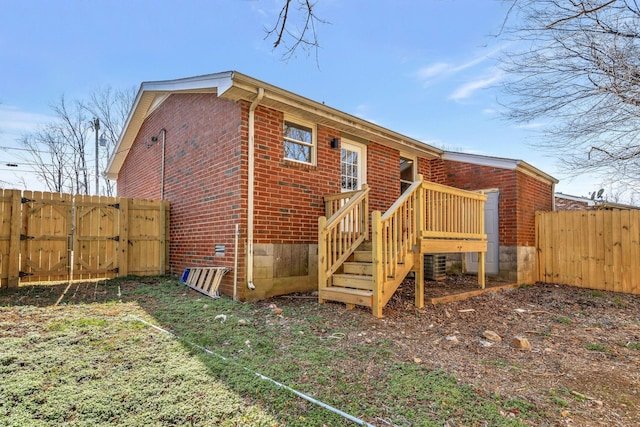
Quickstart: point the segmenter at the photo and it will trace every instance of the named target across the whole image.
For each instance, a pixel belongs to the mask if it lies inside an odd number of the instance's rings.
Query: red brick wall
[[[452,161],[440,161],[444,170],[444,180],[443,184],[467,190],[476,190],[494,188],[500,188],[499,205],[499,244],[503,246],[516,246],[517,210],[516,204],[517,194],[515,171]]]
[[[123,197],[160,199],[161,128],[166,129],[165,185],[164,198],[170,202],[170,265],[173,273],[180,274],[186,266],[233,266],[234,224],[240,224],[240,240],[238,282],[243,285],[245,278],[246,214],[249,102],[236,103],[218,98],[213,94],[174,94],[146,119],[119,173],[118,192]],[[330,148],[330,139],[341,136],[339,131],[323,126],[317,126],[317,166],[312,166],[284,160],[283,131],[283,113],[259,105],[255,112],[255,184],[254,229],[255,243],[289,243],[312,244],[317,242],[317,218],[324,214],[323,196],[340,192],[340,150]],[[400,195],[399,173],[399,152],[371,141],[367,146],[367,181],[371,188],[369,209],[385,211]],[[428,177],[431,173],[431,164],[426,159],[418,159],[419,172]],[[231,293],[232,274],[228,274],[222,284],[222,292]],[[226,256],[214,256],[216,244],[226,245]],[[158,141],[152,143],[151,136],[158,136]],[[244,286],[239,286],[239,291],[244,292]]]
[[[504,246],[533,246],[535,241],[535,210],[551,210],[553,193],[552,186],[518,171],[451,161],[433,160],[432,165],[432,176],[437,183],[441,176],[441,170],[445,171],[443,184],[467,190],[476,190],[494,188],[498,188],[500,192],[499,201],[499,245]]]
[[[427,160],[423,159],[419,159],[419,170],[426,171],[419,173],[423,173],[424,179],[435,183],[442,184],[446,184],[446,170],[444,161],[440,159]],[[428,163],[428,167],[426,166]]]
[[[339,132],[322,126],[317,126],[317,166],[311,166],[284,159],[284,144],[283,113],[278,111],[259,106],[255,112],[255,214],[254,219],[255,243],[317,243],[318,217],[325,215],[323,196],[340,192],[340,150],[330,148],[330,139],[340,136]],[[243,117],[248,117],[248,104],[243,109]],[[247,133],[249,129],[245,127],[242,133]]]
[[[243,170],[246,166],[246,150],[240,143],[241,109],[236,103],[218,98],[213,94],[181,94],[171,96],[146,119],[123,165],[118,177],[118,195],[128,197],[160,199],[160,171],[162,144],[161,128],[166,129],[165,180],[165,199],[170,202],[170,265],[172,272],[180,274],[185,266],[233,266],[234,236],[234,224],[240,224],[242,233],[246,235],[246,204],[242,196],[246,191],[246,180],[241,179]],[[226,276],[222,286],[224,292],[231,293],[232,273]],[[225,256],[214,256],[216,243],[225,245]],[[244,262],[244,246],[241,242],[239,254],[241,266]],[[244,270],[239,268],[239,283],[243,280]],[[154,143],[150,140],[153,135],[158,135],[158,141]]]
[[[381,211],[383,214],[395,201],[400,195],[400,152],[377,143],[370,143],[367,147],[367,182],[370,187],[369,202],[371,211]]]
[[[535,246],[535,211],[551,211],[553,207],[552,202],[554,196],[552,186],[521,172],[517,172],[518,198],[518,221],[517,244],[520,246]]]

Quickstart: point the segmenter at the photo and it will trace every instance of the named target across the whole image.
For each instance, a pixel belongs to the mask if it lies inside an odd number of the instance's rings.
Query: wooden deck
[[[399,197],[383,215],[380,211],[372,211],[370,226],[371,232],[369,241],[369,189],[366,185],[359,191],[325,196],[326,216],[320,217],[318,223],[318,296],[320,304],[329,300],[344,302],[350,309],[359,304],[371,308],[373,315],[380,318],[383,310],[410,271],[414,271],[417,279],[415,293],[415,305],[419,308],[424,307],[424,254],[439,253],[478,253],[478,269],[476,287],[485,288],[484,259],[487,248],[487,239],[484,230],[484,211],[485,195],[425,181],[421,175],[417,180]]]

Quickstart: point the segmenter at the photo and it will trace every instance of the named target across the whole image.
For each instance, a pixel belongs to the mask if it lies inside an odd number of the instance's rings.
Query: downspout
[[[249,109],[248,128],[248,179],[247,224],[247,285],[249,289],[254,290],[255,286],[253,282],[254,241],[254,189],[255,185],[254,181],[255,161],[255,110],[258,105],[264,96],[264,88],[258,88],[258,92]]]
[[[555,212],[556,210],[555,192],[555,188],[556,184],[554,183],[551,184],[552,200],[552,211]]]
[[[161,151],[162,149],[161,158],[161,179],[160,196],[160,200],[164,200],[165,173],[165,157],[166,149],[165,151],[166,135],[166,129],[162,127],[161,131],[162,135],[162,146]]]

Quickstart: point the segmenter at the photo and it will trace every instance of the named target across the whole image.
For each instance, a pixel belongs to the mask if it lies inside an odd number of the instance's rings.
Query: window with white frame
[[[284,124],[284,158],[288,160],[310,164],[315,164],[315,134],[313,125],[301,121],[285,119]]]

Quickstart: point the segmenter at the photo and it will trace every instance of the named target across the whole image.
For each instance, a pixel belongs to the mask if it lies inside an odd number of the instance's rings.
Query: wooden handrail
[[[422,237],[433,238],[464,239],[475,239],[486,240],[486,235],[484,231],[484,204],[487,198],[484,194],[454,188],[425,181],[422,186],[424,200],[425,214],[421,227]]]
[[[395,277],[399,266],[404,264],[408,253],[413,251],[420,235],[419,208],[423,179],[420,174],[418,178],[381,217],[378,211],[372,218],[372,227],[374,234],[372,241],[374,263],[378,264],[374,268],[374,283],[383,283],[389,278]],[[384,289],[383,285],[379,287],[373,287],[380,292]],[[374,295],[374,305],[381,295]]]
[[[395,287],[413,266],[413,252],[418,251],[418,256],[422,256],[418,243],[421,238],[469,239],[486,240],[484,232],[484,211],[485,195],[425,181],[420,174],[417,179],[383,215],[377,211],[372,213],[373,283],[373,296],[372,307],[374,315],[378,317],[382,316],[382,307],[391,295],[383,294],[395,291]]]
[[[357,190],[353,191],[345,192],[324,196],[325,206],[325,216],[328,218],[332,217],[341,207],[353,197],[359,194],[364,190],[368,188],[368,184],[363,184],[361,190]]]
[[[318,265],[319,287],[329,287],[329,281],[332,275],[367,237],[369,233],[368,222],[368,213],[369,205],[368,200],[369,188],[363,185],[362,190],[352,193],[347,201],[328,219],[324,217],[319,217]],[[336,198],[335,200],[344,200]]]

